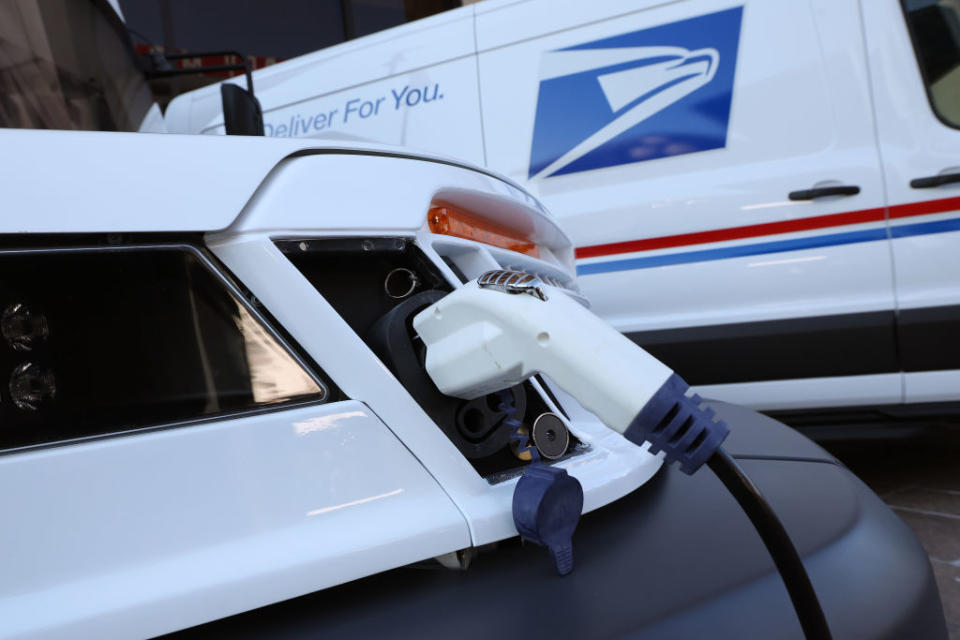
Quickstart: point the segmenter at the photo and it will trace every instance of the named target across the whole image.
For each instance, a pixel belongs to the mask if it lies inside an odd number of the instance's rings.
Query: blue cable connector
[[[622,435],[635,444],[642,445],[646,442],[650,443],[649,451],[654,454],[664,451],[666,463],[679,462],[681,471],[691,475],[704,464],[720,447],[730,430],[726,423],[716,419],[713,409],[701,407],[702,399],[699,395],[688,396],[689,385],[676,374],[672,374],[637,415]]]

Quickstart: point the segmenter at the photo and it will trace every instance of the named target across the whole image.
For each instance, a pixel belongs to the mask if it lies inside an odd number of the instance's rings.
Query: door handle
[[[789,200],[794,201],[811,200],[822,197],[839,195],[848,196],[855,195],[860,192],[860,187],[853,185],[843,185],[841,186],[830,186],[794,191],[790,192],[788,195]]]
[[[917,178],[910,180],[910,186],[917,189],[926,188],[932,188],[947,184],[960,182],[960,173],[949,173],[939,175]]]

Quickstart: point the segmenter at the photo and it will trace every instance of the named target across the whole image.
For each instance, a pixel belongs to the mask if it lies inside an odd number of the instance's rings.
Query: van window
[[[960,0],[902,0],[918,61],[933,109],[941,120],[951,126],[960,128]]]
[[[0,252],[0,415],[0,450],[122,432],[324,398],[324,390],[193,248],[177,246],[136,248]]]

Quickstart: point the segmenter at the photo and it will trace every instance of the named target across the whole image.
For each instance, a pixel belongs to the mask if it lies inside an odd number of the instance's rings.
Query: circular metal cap
[[[566,453],[570,439],[569,431],[560,417],[553,413],[542,413],[534,422],[532,432],[532,441],[542,457],[553,460],[560,458]]]

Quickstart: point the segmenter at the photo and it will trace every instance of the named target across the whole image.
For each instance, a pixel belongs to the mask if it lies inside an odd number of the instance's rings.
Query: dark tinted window
[[[124,27],[105,0],[0,0],[0,127],[138,131],[153,101],[149,86],[137,65]]]
[[[170,247],[149,249],[0,253],[0,449],[116,432],[250,410],[294,401],[322,399],[324,391],[199,256],[189,249]]]
[[[930,98],[934,110],[945,123],[960,128],[960,0],[902,0],[918,60]]]

